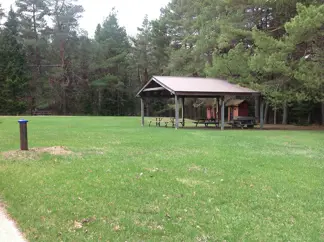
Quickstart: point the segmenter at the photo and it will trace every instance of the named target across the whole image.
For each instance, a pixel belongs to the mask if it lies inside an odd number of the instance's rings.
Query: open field
[[[17,117],[0,117],[0,198],[29,241],[324,241],[324,131],[264,131],[234,130],[218,131],[198,129],[181,129],[177,131],[171,128],[140,127],[140,118],[86,117],[31,117],[28,126],[30,148],[37,148],[27,153],[17,152],[19,141]]]

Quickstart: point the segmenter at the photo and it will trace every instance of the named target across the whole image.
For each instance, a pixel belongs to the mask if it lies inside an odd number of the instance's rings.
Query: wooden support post
[[[262,97],[260,97],[260,129],[263,129],[264,123],[264,101]]]
[[[145,106],[143,98],[141,98],[141,125],[143,128],[144,124],[144,108]]]
[[[178,129],[179,127],[179,104],[177,95],[176,94],[174,98],[175,102],[175,129]]]
[[[182,101],[182,125],[184,128],[185,124],[185,120],[184,115],[185,111],[184,113],[185,103],[184,105],[185,101],[185,99],[183,96]]]
[[[223,96],[221,100],[221,106],[222,104],[221,109],[221,130],[224,130],[225,126],[225,101]]]
[[[215,119],[219,122],[219,112],[220,104],[219,106],[220,102],[220,98],[218,96],[217,98],[217,110]]]

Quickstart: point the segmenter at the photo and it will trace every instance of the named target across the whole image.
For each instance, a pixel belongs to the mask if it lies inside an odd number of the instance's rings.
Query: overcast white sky
[[[109,13],[114,6],[118,12],[118,17],[120,25],[126,27],[127,33],[131,35],[136,34],[137,29],[141,24],[144,18],[145,14],[148,14],[150,20],[158,18],[160,14],[160,8],[165,7],[170,0],[79,0],[79,3],[82,4],[85,10],[83,17],[80,22],[80,27],[88,31],[89,35],[92,36],[95,30],[97,24],[102,22],[109,14]],[[1,0],[2,8],[9,9],[10,5],[14,4],[15,0]]]

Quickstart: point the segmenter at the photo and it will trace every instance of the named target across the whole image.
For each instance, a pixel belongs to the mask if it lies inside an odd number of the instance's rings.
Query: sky
[[[83,5],[85,12],[83,13],[83,17],[80,21],[80,27],[88,31],[89,36],[93,36],[96,27],[98,23],[102,23],[104,19],[108,16],[114,6],[118,13],[119,24],[125,27],[129,35],[135,35],[137,31],[137,27],[140,27],[144,18],[145,14],[148,14],[149,19],[152,20],[158,18],[160,14],[160,9],[168,4],[169,0],[79,0],[79,3]],[[11,4],[14,4],[15,0],[1,0],[2,7],[8,10]]]

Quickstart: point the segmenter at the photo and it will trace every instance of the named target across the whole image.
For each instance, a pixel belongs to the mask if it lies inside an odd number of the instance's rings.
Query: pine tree
[[[1,20],[5,15],[4,10],[1,5],[0,3],[0,22]]]
[[[23,46],[18,42],[18,23],[16,14],[11,8],[8,15],[8,18],[5,24],[5,28],[0,37],[0,109],[0,114],[9,114],[13,115],[24,112],[27,106],[25,97],[26,91],[26,85],[28,80],[26,76],[26,67],[25,54],[23,50]]]
[[[31,103],[29,103],[29,109],[34,110],[42,97],[42,90],[40,89],[43,85],[44,78],[42,65],[46,63],[45,56],[44,56],[47,46],[48,46],[50,30],[47,24],[46,18],[50,15],[49,9],[50,3],[48,0],[16,0],[17,12],[17,17],[19,21],[19,32],[26,50],[27,61],[32,77],[29,83],[29,95],[31,98]]]
[[[129,94],[128,87],[129,85],[127,80],[128,58],[130,46],[126,32],[124,28],[119,26],[117,15],[118,14],[113,10],[102,24],[101,30],[96,32],[97,48],[94,70],[94,74],[91,79],[91,83],[97,90],[97,114],[110,114],[119,115],[124,111],[123,107],[127,101]]]
[[[148,17],[146,14],[143,21],[142,26],[138,28],[138,33],[136,37],[137,38],[132,38],[133,46],[134,44],[133,52],[136,57],[137,63],[137,67],[140,81],[141,85],[144,85],[148,80],[152,70],[154,69],[152,65],[153,60],[152,57],[153,47],[151,41],[152,43],[151,37],[152,39],[151,32],[151,25],[148,19]]]
[[[74,111],[73,105],[76,101],[76,97],[75,90],[77,90],[83,81],[76,73],[77,70],[75,60],[77,58],[75,53],[78,51],[78,42],[79,40],[77,30],[79,24],[78,20],[79,20],[84,10],[82,6],[77,1],[71,0],[51,0],[50,9],[53,24],[51,37],[52,41],[51,46],[51,62],[58,65],[51,69],[52,75],[52,91],[55,91],[56,107],[59,113],[68,114],[66,113]]]

